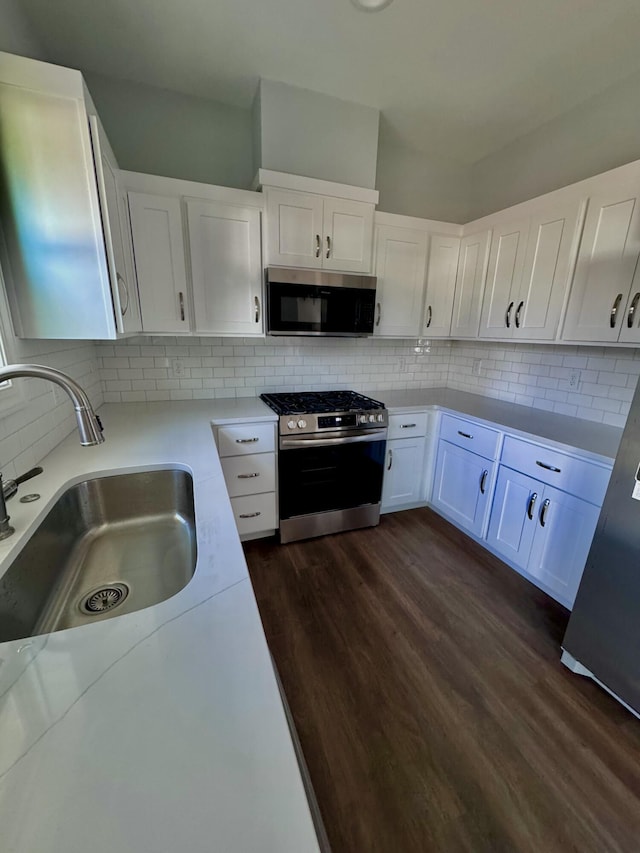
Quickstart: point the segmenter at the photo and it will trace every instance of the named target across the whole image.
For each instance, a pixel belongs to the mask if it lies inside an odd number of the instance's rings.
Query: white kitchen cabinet
[[[180,333],[189,332],[190,326],[187,299],[187,284],[181,206],[180,199],[130,191],[128,195],[136,272],[138,285],[143,328],[145,332],[159,332]]]
[[[433,234],[430,238],[429,255],[426,280],[422,332],[423,336],[436,338],[450,335],[457,272],[461,241],[459,237]]]
[[[423,302],[428,243],[428,233],[419,230],[379,224],[376,228],[374,273],[377,278],[376,297],[377,301],[374,330],[375,336],[403,338],[418,337]]]
[[[536,531],[537,513],[543,501],[544,484],[529,476],[501,465],[499,468],[487,536],[487,542],[498,553],[523,569],[527,567],[534,535]]]
[[[266,210],[267,253],[269,265],[292,266],[367,273],[371,270],[374,206],[370,203],[268,187],[265,191],[267,201]]]
[[[616,342],[620,338],[627,340],[627,332],[634,331],[632,342],[640,342],[634,322],[630,331],[626,325],[635,295],[634,276],[640,253],[640,167],[634,163],[620,177],[604,182],[602,190],[591,195],[564,324],[562,339],[572,341]],[[628,330],[622,338],[621,331],[624,327]]]
[[[382,508],[383,512],[409,505],[415,505],[423,499],[424,483],[424,473],[425,441],[424,437],[409,439],[397,439],[388,441],[382,496]]]
[[[577,229],[582,220],[583,204],[575,199],[568,202],[556,202],[547,209],[538,211],[519,221],[509,222],[494,226],[479,335],[484,338],[508,338],[534,340],[553,340],[556,336],[575,255]]]
[[[121,333],[133,333],[141,331],[142,327],[137,283],[134,269],[128,217],[125,206],[125,198],[120,182],[118,165],[99,118],[95,115],[90,115],[89,122],[97,179],[103,227],[105,235],[105,244],[117,329]]]
[[[186,201],[193,293],[195,332],[207,334],[238,336],[261,336],[264,331],[262,303],[261,214],[259,209],[212,201]]]
[[[451,324],[451,338],[474,338],[478,336],[483,294],[486,278],[489,247],[491,236],[490,229],[465,236],[461,240]]]
[[[487,459],[441,438],[438,443],[434,480],[431,501],[435,508],[462,528],[477,536],[482,536],[493,485],[495,462]]]

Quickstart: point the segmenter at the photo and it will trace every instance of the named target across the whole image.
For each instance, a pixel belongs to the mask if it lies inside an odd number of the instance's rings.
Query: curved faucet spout
[[[24,377],[38,378],[53,382],[63,388],[70,398],[74,407],[81,444],[85,446],[92,446],[104,442],[101,424],[91,405],[90,401],[86,393],[78,383],[66,374],[48,366],[33,364],[13,364],[0,368],[0,382]]]

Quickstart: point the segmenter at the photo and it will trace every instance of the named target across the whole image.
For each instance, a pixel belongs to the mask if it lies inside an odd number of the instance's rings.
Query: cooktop
[[[260,398],[278,414],[283,415],[364,411],[385,408],[383,403],[352,391],[337,390],[339,391],[328,391],[260,394]]]

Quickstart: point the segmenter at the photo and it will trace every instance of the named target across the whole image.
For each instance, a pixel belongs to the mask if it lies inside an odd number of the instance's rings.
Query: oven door
[[[281,520],[302,516],[374,505],[378,506],[381,499],[387,429],[381,429],[345,436],[338,433],[324,434],[317,438],[313,436],[282,437],[280,441],[279,464],[279,499]]]
[[[270,281],[267,286],[267,328],[270,335],[299,335],[364,336],[373,334],[375,298],[376,289],[362,288],[337,287]]]

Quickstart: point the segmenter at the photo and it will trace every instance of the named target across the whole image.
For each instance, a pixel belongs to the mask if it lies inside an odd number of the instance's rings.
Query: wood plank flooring
[[[640,852],[640,722],[593,683],[569,672],[559,662],[559,648],[569,613],[427,508],[384,516],[380,527],[282,546],[269,541],[246,543],[245,550],[267,637],[289,701],[333,853],[421,853],[459,851],[478,853]]]

